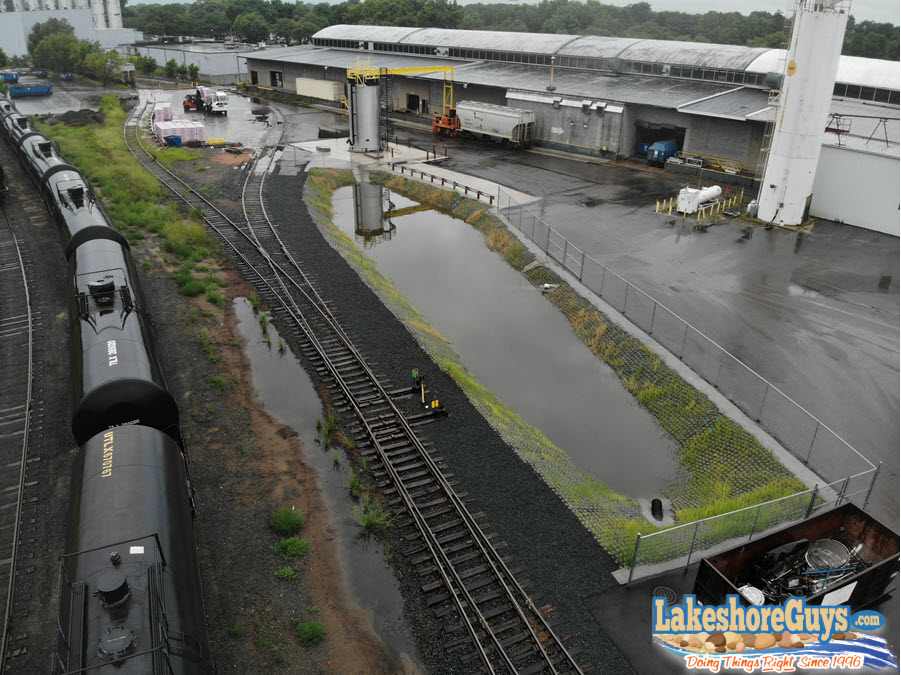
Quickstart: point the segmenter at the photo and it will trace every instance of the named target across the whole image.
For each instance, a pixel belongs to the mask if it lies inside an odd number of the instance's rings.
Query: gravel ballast
[[[312,276],[320,293],[338,307],[345,328],[358,336],[358,347],[398,386],[405,384],[411,368],[418,368],[430,389],[437,390],[450,417],[424,428],[423,436],[433,442],[460,484],[456,490],[468,493],[474,500],[471,510],[485,511],[491,527],[508,546],[504,551],[527,568],[523,576],[532,582],[531,592],[540,606],[548,604],[555,608],[554,617],[563,622],[554,629],[561,635],[573,635],[571,644],[586,649],[577,661],[587,662],[607,673],[630,672],[629,666],[585,608],[584,600],[616,584],[611,575],[616,564],[530,466],[526,465],[486,422],[451,378],[435,365],[406,329],[325,240],[301,200],[306,175],[284,176],[276,173],[267,179],[267,208],[280,233],[306,272]],[[415,578],[404,584],[408,592],[419,593]],[[423,654],[435,654],[436,645],[420,645]],[[413,631],[427,639],[435,639],[426,632]],[[447,663],[436,662],[435,668],[446,670]]]

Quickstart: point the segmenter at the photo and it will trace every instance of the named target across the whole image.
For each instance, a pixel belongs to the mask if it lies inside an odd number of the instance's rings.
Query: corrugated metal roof
[[[727,85],[709,82],[635,76],[607,76],[599,72],[561,69],[555,72],[555,95],[572,97],[580,100],[587,97],[612,101],[675,108],[704,97],[734,89],[734,85]],[[477,62],[470,65],[455,68],[455,81],[496,87],[546,93],[548,70],[513,63]],[[427,79],[441,79],[440,75],[426,75]]]
[[[414,27],[380,26],[358,25],[348,25],[341,24],[330,26],[321,30],[314,35],[315,38],[342,40],[359,40],[389,42],[401,42],[405,37],[423,29]]]
[[[705,98],[679,107],[679,112],[744,121],[750,116],[768,108],[768,94],[764,91],[744,87],[740,87],[730,91]]]
[[[276,61],[280,62],[332,67],[344,69],[356,67],[360,61],[367,62],[373,67],[380,68],[430,66],[441,65],[441,61],[430,57],[382,53],[376,52],[317,48],[307,46],[302,49],[292,49],[290,55],[286,49],[265,50],[248,56],[249,60],[256,59]],[[453,65],[457,66],[464,65],[470,62],[454,60]]]
[[[423,44],[432,46],[451,47],[533,53],[552,54],[571,41],[575,40],[579,36],[567,35],[496,31],[481,31],[433,28],[426,28],[399,41],[408,44]]]
[[[597,58],[618,58],[626,48],[641,40],[637,38],[591,36],[581,36],[559,49],[556,53],[562,55],[567,55]]]
[[[847,134],[838,138],[833,134],[827,134],[827,141],[823,143],[824,146],[839,147],[868,153],[888,156],[897,158],[901,157],[901,145],[897,142],[887,142],[883,139],[877,139]]]
[[[840,56],[836,82],[886,89],[900,90],[901,86],[901,73],[898,62],[850,56]],[[756,73],[779,72],[784,68],[785,50],[776,49],[766,51],[747,66],[747,71]]]
[[[743,70],[763,53],[769,50],[763,48],[716,44],[659,40],[641,40],[630,46],[619,55],[622,59],[655,63],[665,63],[681,65],[692,65],[722,69]]]

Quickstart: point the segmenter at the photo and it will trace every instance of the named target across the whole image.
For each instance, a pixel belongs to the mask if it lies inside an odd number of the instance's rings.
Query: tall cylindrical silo
[[[106,28],[106,20],[105,15],[104,0],[90,0],[90,5],[92,16],[93,27],[96,29],[101,30]]]
[[[760,187],[758,217],[768,222],[790,225],[800,224],[806,219],[812,194],[812,188],[822,144],[850,8],[848,0],[796,0],[792,31],[767,164]]]
[[[106,0],[107,27],[111,29],[119,29],[123,28],[121,12],[121,7],[120,0]]]
[[[59,8],[62,10],[68,10],[72,9],[72,4],[71,0],[59,0]]]
[[[361,152],[378,151],[380,147],[380,122],[379,79],[370,79],[366,85],[348,81],[349,121],[349,142],[351,152]]]

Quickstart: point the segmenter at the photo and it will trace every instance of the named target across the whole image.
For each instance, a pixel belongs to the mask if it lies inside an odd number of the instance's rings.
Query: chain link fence
[[[879,470],[846,441],[805,408],[698,329],[649,295],[574,245],[527,206],[499,187],[497,200],[498,213],[589,289],[663,346],[718,390],[828,484],[843,489],[841,501],[853,497],[867,501]],[[718,540],[760,530],[774,523],[803,517],[811,504],[811,492],[804,492],[790,497],[668,530],[637,539],[633,565],[685,556]],[[823,502],[820,490],[812,508],[837,501]]]

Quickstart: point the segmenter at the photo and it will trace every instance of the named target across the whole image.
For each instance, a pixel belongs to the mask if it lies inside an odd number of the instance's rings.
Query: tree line
[[[319,29],[339,23],[396,26],[412,26],[548,33],[579,34],[702,42],[776,48],[783,47],[787,19],[779,12],[753,11],[748,14],[712,11],[702,14],[673,11],[654,11],[648,2],[640,2],[623,7],[603,4],[597,0],[543,0],[536,4],[474,4],[463,7],[450,0],[349,0],[335,5],[291,3],[280,0],[197,0],[192,4],[126,6],[123,11],[123,25],[154,35],[187,35],[222,38],[231,35],[249,42],[282,41],[289,43],[306,43]],[[857,21],[851,16],[842,54],[899,61],[899,27],[889,23]]]
[[[124,58],[115,50],[103,50],[98,42],[78,39],[74,36],[74,27],[64,19],[52,18],[45,22],[35,24],[27,39],[27,44],[31,65],[36,68],[61,73],[77,73],[98,79],[105,85],[114,80],[119,80],[121,66],[127,61],[134,64],[136,72],[143,74],[159,74],[174,79],[179,78],[197,80],[200,68],[195,64],[179,64],[175,59],[171,59],[160,67],[154,58],[137,55]],[[0,49],[0,67],[7,65],[19,66],[27,65],[18,59],[9,59]]]

